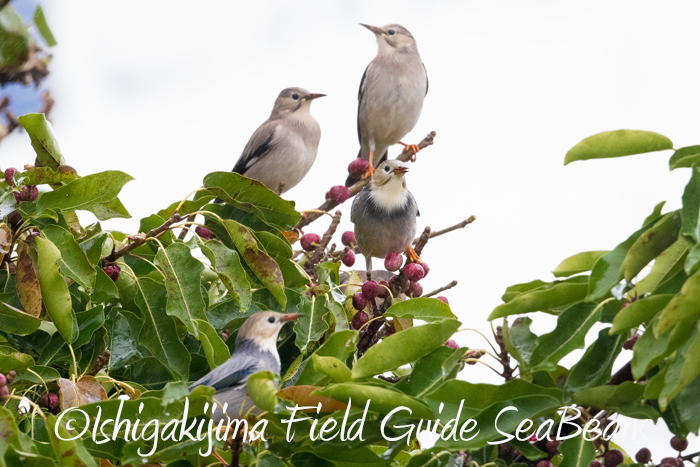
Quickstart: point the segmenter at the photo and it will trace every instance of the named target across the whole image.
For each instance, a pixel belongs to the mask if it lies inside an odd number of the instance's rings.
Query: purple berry
[[[361,293],[363,292],[358,292],[353,295],[352,303],[353,301],[353,306],[356,310],[360,311],[366,308],[366,307],[368,303],[367,298]]]
[[[7,219],[8,223],[12,225],[14,225],[18,224],[21,220],[21,214],[17,211],[15,210],[8,214]]]
[[[412,298],[416,298],[420,297],[423,293],[423,289],[422,285],[418,282],[411,282],[408,291],[408,295]]]
[[[459,346],[454,340],[450,339],[446,341],[444,345],[451,349],[455,350],[459,348]]]
[[[16,168],[12,167],[5,170],[4,175],[5,180],[10,186],[14,186],[14,182],[13,177],[15,173],[20,171]]]
[[[624,302],[621,306],[620,310],[621,309],[625,308],[630,305],[630,302]]]
[[[118,280],[120,273],[120,268],[118,265],[114,264],[109,264],[103,268],[104,272],[112,279],[114,283]]]
[[[197,226],[195,229],[195,233],[200,237],[205,240],[210,240],[211,238],[211,232],[208,228],[201,226]]]
[[[604,461],[605,467],[616,467],[624,462],[624,456],[621,451],[615,449],[611,449],[606,452],[604,456]]]
[[[349,199],[351,194],[349,189],[342,185],[337,185],[339,186],[334,186],[330,189],[328,198],[333,201],[340,204],[344,202]]]
[[[678,436],[674,436],[671,440],[670,443],[672,448],[677,451],[681,452],[688,448],[688,441],[684,439],[679,438]]]
[[[24,185],[21,189],[23,193],[25,193],[23,197],[28,201],[33,201],[37,199],[38,195],[38,189],[35,185],[30,186]]]
[[[230,334],[226,331],[225,330],[221,332],[221,335],[224,341],[226,341],[230,336]]]
[[[9,390],[7,386],[0,386],[0,398],[4,397],[9,396]]]
[[[313,251],[320,242],[320,236],[316,234],[312,233],[308,233],[303,235],[300,240],[301,246],[303,250],[308,251]]]
[[[598,461],[592,461],[590,465],[590,467],[604,467],[602,463]]]
[[[428,274],[430,270],[430,269],[427,263],[423,262],[421,263],[419,263],[422,267],[424,271],[424,277],[423,275],[424,279]]]
[[[353,250],[348,250],[342,258],[342,261],[344,265],[348,267],[352,267],[355,263],[355,254]]]
[[[546,444],[546,449],[548,453],[550,456],[554,456],[558,453],[558,449],[561,443],[562,442],[557,440],[553,440],[551,441],[547,441]]]
[[[366,173],[369,168],[369,162],[366,160],[361,158],[357,158],[349,164],[348,169],[349,174],[354,178],[359,179],[365,173]]]
[[[389,289],[388,291],[389,283],[386,281],[380,281],[378,284],[378,293],[377,297],[383,299],[389,296]]]
[[[400,253],[392,252],[387,255],[384,262],[385,269],[389,271],[395,271],[399,270],[403,262],[403,259]]]
[[[552,463],[550,461],[546,460],[542,460],[538,462],[536,467],[554,467]]]
[[[623,348],[626,350],[632,350],[633,347],[639,337],[639,334],[636,334],[633,336],[627,341],[623,344]]]
[[[424,270],[420,264],[416,263],[408,263],[404,269],[404,273],[410,282],[415,282],[419,281],[423,278],[425,274]]]
[[[0,387],[3,386],[7,385],[7,380],[4,374],[0,374]]]
[[[49,410],[53,415],[57,414],[60,410],[60,401],[58,395],[53,393],[46,393],[41,396],[39,401],[39,405]]]
[[[438,299],[445,303],[449,305],[449,300],[444,296],[438,296],[437,299]]]
[[[353,329],[358,330],[365,324],[369,321],[369,318],[367,314],[363,311],[359,311],[353,316],[352,321],[352,325]]]
[[[29,193],[25,191],[12,191],[13,195],[15,198],[17,204],[18,204],[25,201],[29,201]]]
[[[645,464],[651,461],[652,454],[650,450],[647,448],[641,448],[636,454],[635,459],[640,463]]]
[[[670,457],[666,457],[661,460],[661,461],[660,465],[667,464],[674,467],[682,467],[682,463],[681,461],[680,463],[678,458]]]
[[[396,275],[397,276],[394,276],[390,279],[388,284],[390,289],[395,289],[400,276]],[[410,281],[406,279],[403,284],[403,287],[398,289],[398,292],[403,293],[407,291],[410,287],[411,283]]]
[[[346,231],[342,234],[341,239],[341,241],[344,246],[354,246],[356,242],[355,236],[354,232],[350,231]]]
[[[365,282],[362,286],[362,294],[367,300],[371,300],[379,296],[380,291],[380,287],[378,283],[372,280]]]

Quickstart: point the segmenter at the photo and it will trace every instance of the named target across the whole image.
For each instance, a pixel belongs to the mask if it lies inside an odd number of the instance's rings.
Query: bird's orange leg
[[[369,156],[369,167],[365,175],[365,178],[372,178],[374,174],[376,171],[373,166],[373,155],[374,151],[370,149]]]
[[[406,249],[405,253],[410,262],[418,263],[422,263],[421,259],[412,246],[410,246]]]
[[[414,162],[416,161],[416,156],[420,150],[419,146],[416,144],[407,144],[400,141],[399,140],[399,144],[403,145],[405,149],[409,149],[413,151],[413,153],[411,157],[411,161]]]

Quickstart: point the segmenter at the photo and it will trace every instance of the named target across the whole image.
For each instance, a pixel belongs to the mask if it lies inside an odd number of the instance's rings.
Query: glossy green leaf
[[[215,172],[207,175],[204,179],[204,187],[218,196],[227,203],[237,208],[254,214],[268,224],[281,230],[291,230],[301,219],[301,215],[295,210],[293,202],[284,200],[278,195],[267,188],[259,181],[250,179],[233,172]]]
[[[560,307],[578,302],[585,298],[588,287],[588,278],[584,276],[578,276],[562,281],[544,285],[520,294],[511,300],[496,307],[492,312],[488,319],[492,320],[516,314],[523,314],[538,311],[545,311],[554,308]]]
[[[445,343],[448,338],[458,329],[461,323],[453,319],[445,319],[420,326],[415,326],[394,334],[369,348],[365,354],[358,361],[352,371],[352,375],[355,379],[378,374],[397,368],[405,364],[411,363],[428,354]]]
[[[383,315],[387,317],[392,317],[418,319],[428,322],[432,322],[448,318],[456,318],[447,304],[435,298],[417,298],[415,299],[401,301],[391,305]]]
[[[611,334],[616,333],[624,333],[629,330],[638,326],[643,323],[647,323],[663,309],[674,296],[670,294],[660,294],[646,297],[630,303],[629,305],[621,309],[619,313],[613,318],[613,325],[610,331]]]
[[[137,291],[135,302],[145,318],[139,336],[139,343],[148,349],[154,357],[169,369],[178,380],[187,380],[189,376],[189,369],[190,355],[186,348],[179,339],[173,317],[167,314],[167,304],[166,287],[148,278],[140,278],[136,281]]]
[[[277,375],[269,371],[260,371],[248,377],[246,385],[247,389],[247,393],[250,398],[257,407],[265,411],[273,411],[274,407],[278,404],[279,400],[276,394],[279,379]]]
[[[27,335],[35,331],[41,323],[41,320],[26,313],[4,302],[0,302],[0,330],[12,334],[23,335]]]
[[[537,336],[530,331],[531,319],[527,317],[520,317],[515,320],[510,327],[505,319],[503,327],[503,337],[504,343],[509,354],[519,362],[521,375],[529,373],[530,361],[533,352],[537,344]]]
[[[682,224],[680,234],[693,243],[697,243],[700,239],[700,167],[696,166],[692,169],[690,180],[685,188],[682,198],[683,205],[682,210]]]
[[[29,55],[30,35],[27,26],[12,5],[6,5],[0,12],[0,66],[6,66],[18,68],[27,62]]]
[[[0,373],[6,374],[10,371],[18,371],[33,367],[35,364],[34,359],[29,355],[19,352],[12,351],[14,349],[0,347]]]
[[[321,357],[333,357],[345,362],[355,351],[358,338],[358,332],[353,330],[347,330],[345,331],[339,331],[332,333],[324,343],[315,351],[314,355]],[[315,370],[314,366],[307,363],[302,370],[298,379],[295,385],[303,385],[320,386],[324,384],[328,381],[328,376]]]
[[[700,145],[681,148],[675,151],[669,161],[669,166],[670,170],[674,170],[678,168],[688,167],[692,167],[693,164],[700,163]]]
[[[61,377],[59,373],[55,368],[39,365],[31,366],[31,371],[27,370],[18,372],[15,382],[26,381],[36,384],[42,384],[55,381]]]
[[[572,367],[565,384],[565,391],[570,394],[576,393],[585,388],[601,385],[607,383],[610,379],[613,365],[628,337],[621,334],[609,334],[610,327],[599,330],[598,338],[587,350],[581,359]]]
[[[658,325],[655,330],[657,337],[664,333],[677,323],[690,317],[694,317],[700,314],[700,271],[691,275],[683,285],[679,294],[673,298],[669,302],[660,313]]]
[[[340,360],[334,357],[320,356],[314,353],[311,358],[313,363],[314,369],[318,372],[326,374],[336,383],[349,382],[352,378],[350,369]]]
[[[57,225],[50,225],[42,229],[42,233],[56,246],[61,253],[61,257],[58,261],[59,268],[62,274],[74,280],[89,291],[94,287],[96,276],[96,272],[79,246],[69,231]]]
[[[38,260],[38,274],[45,308],[59,332],[66,342],[71,343],[77,336],[77,329],[73,329],[73,318],[71,297],[67,286],[59,271],[58,262],[61,258],[61,254],[57,247],[49,240],[40,237],[36,237]]]
[[[685,260],[688,252],[688,246],[686,241],[682,239],[678,239],[669,247],[656,257],[654,263],[650,272],[636,284],[634,288],[627,295],[632,297],[639,296],[643,296],[654,291],[663,283],[683,269]]]
[[[596,454],[596,448],[593,441],[587,441],[585,436],[581,435],[563,441],[559,447],[559,451],[563,456],[563,460],[559,463],[558,467],[589,467]]]
[[[17,118],[17,120],[24,128],[30,137],[32,146],[37,154],[37,158],[42,166],[57,170],[60,165],[65,165],[65,160],[59,148],[58,143],[53,134],[51,123],[46,120],[44,114],[36,113],[29,113]]]
[[[407,394],[416,397],[421,397],[429,393],[434,390],[447,379],[453,368],[459,365],[459,359],[463,356],[467,349],[466,348],[456,349],[452,349],[443,345],[417,361],[407,382],[403,381],[397,384],[397,387]],[[452,358],[455,354],[459,355],[457,359]],[[444,366],[447,361],[448,367]],[[447,369],[447,375],[444,373]]]
[[[645,405],[643,396],[644,390],[644,385],[636,383],[632,381],[626,381],[617,386],[613,385],[605,385],[584,389],[573,395],[574,402],[580,405],[619,413],[634,418],[651,418],[655,421],[659,416],[658,412],[649,405]]]
[[[691,433],[697,433],[700,428],[700,400],[697,396],[700,392],[700,377],[694,381],[672,400],[666,410],[662,415],[666,423],[670,430],[679,436],[684,437]]]
[[[90,467],[97,467],[98,464],[85,448],[80,440],[63,441],[74,437],[67,431],[66,426],[62,423],[58,424],[55,415],[49,414],[47,417],[47,430],[56,457],[62,466],[69,467],[81,466]]]
[[[106,171],[100,173],[88,175],[77,179],[68,184],[43,194],[37,201],[37,207],[40,211],[50,209],[63,211],[80,210],[85,210],[94,204],[108,202],[116,198],[124,185],[134,179],[130,175],[117,171]]]
[[[648,371],[659,363],[688,340],[694,328],[694,319],[692,318],[681,321],[674,325],[672,329],[669,329],[662,333],[658,333],[659,316],[652,319],[645,332],[639,337],[634,346],[634,353],[631,365],[632,373],[636,380],[640,378]]]
[[[7,408],[0,406],[0,427],[2,427],[2,434],[0,437],[0,466],[5,467],[14,467],[15,463],[9,461],[7,453],[13,449],[17,449],[30,454],[37,454],[37,449],[32,440],[24,432],[19,429],[16,422],[15,415]]]
[[[539,337],[537,345],[532,353],[531,364],[533,371],[541,370],[550,371],[555,370],[559,360],[574,350],[584,347],[585,337],[589,329],[599,320],[601,313],[601,307],[593,303],[580,303],[564,311],[558,318],[555,330]]]
[[[632,245],[628,251],[621,266],[621,272],[626,281],[628,282],[638,274],[648,263],[677,241],[678,234],[681,224],[681,220],[680,211],[675,211],[666,214],[656,223],[642,234]]]
[[[238,252],[229,249],[217,240],[211,240],[201,247],[202,251],[206,256],[231,295],[238,303],[241,311],[245,311],[250,307],[252,296],[251,286],[246,272],[241,263]]]
[[[119,199],[115,197],[114,199],[107,201],[91,204],[84,208],[84,209],[93,213],[98,220],[102,221],[114,218],[130,218],[131,216],[127,209],[123,205]]]
[[[155,262],[165,276],[164,281],[167,292],[167,306],[166,310],[168,315],[177,317],[186,327],[188,332],[199,338],[199,331],[194,321],[198,319],[206,321],[206,306],[199,288],[201,273],[204,268],[201,262],[192,257],[191,250],[185,245],[181,243],[174,243],[164,250],[160,249],[156,255]]]
[[[311,395],[317,395],[331,398],[339,402],[348,403],[355,407],[364,407],[367,401],[370,400],[370,410],[377,412],[386,414],[397,407],[401,406],[409,408],[411,412],[410,416],[407,411],[403,415],[408,417],[417,419],[421,418],[432,419],[433,415],[432,410],[423,402],[418,399],[397,391],[390,389],[367,384],[357,383],[342,383],[330,385],[322,389],[312,392]]]
[[[610,251],[605,250],[603,251],[591,251],[579,253],[564,259],[556,268],[552,273],[556,277],[566,277],[583,272],[590,271],[593,267],[596,261],[602,256],[608,253]]]
[[[637,130],[616,130],[597,134],[584,139],[575,146],[567,153],[564,164],[566,165],[574,161],[605,158],[611,158],[672,149],[673,145],[669,139],[657,133]]]
[[[666,373],[663,387],[658,397],[658,402],[661,410],[665,410],[670,400],[672,399],[696,379],[700,376],[700,323],[696,323],[692,333],[688,340],[679,348],[675,352],[673,356],[667,362]]]
[[[50,29],[45,17],[43,10],[41,6],[37,6],[34,15],[34,23],[43,38],[46,42],[49,47],[57,45],[57,43]]]
[[[213,369],[227,361],[230,357],[230,351],[221,337],[217,332],[208,322],[201,320],[195,320],[199,332],[200,340],[206,356],[210,369]]]
[[[105,320],[104,309],[102,305],[99,305],[88,310],[76,313],[76,318],[78,326],[79,332],[77,339],[72,344],[74,348],[78,348],[88,343],[92,337],[93,333],[104,324]]]
[[[329,316],[330,310],[327,296],[323,295],[317,297],[311,296],[302,296],[301,302],[298,309],[302,316],[297,319],[294,325],[294,331],[296,335],[296,344],[300,351],[305,352],[309,345],[319,341],[324,334],[329,330]]]
[[[54,184],[63,183],[68,183],[78,178],[77,173],[70,171],[64,171],[58,172],[53,170],[49,167],[34,167],[16,176],[20,184],[29,185]]]
[[[536,280],[526,283],[518,284],[508,287],[506,291],[502,297],[502,301],[506,302],[506,303],[518,296],[529,291],[539,288],[543,286],[549,285],[548,283],[540,280]]]
[[[107,316],[105,323],[108,339],[107,348],[111,350],[111,355],[108,365],[108,369],[115,369],[119,368],[133,358],[140,356],[138,349],[139,340],[138,336],[143,320],[131,312],[124,310],[112,310]]]

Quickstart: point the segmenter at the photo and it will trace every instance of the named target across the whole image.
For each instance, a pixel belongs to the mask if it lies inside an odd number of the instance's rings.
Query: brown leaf
[[[282,233],[287,240],[288,240],[290,244],[292,244],[296,243],[299,239],[299,235],[297,231],[291,230],[293,231],[282,231]]]
[[[88,376],[84,376],[74,383],[70,380],[62,378],[58,379],[60,401],[62,410],[69,408],[96,402],[107,400],[107,396],[106,392],[102,386],[94,377]]]
[[[316,390],[324,388],[307,385],[300,385],[298,386],[291,386],[283,389],[277,392],[277,396],[282,399],[291,401],[300,406],[317,406],[320,401],[323,412],[329,412],[339,410],[345,410],[348,404],[326,397],[309,394]],[[303,410],[305,412],[315,412],[315,409]]]
[[[0,223],[0,255],[4,255],[8,253],[12,244],[12,233],[9,227],[4,223]]]
[[[20,242],[18,245],[18,255],[16,275],[16,286],[19,299],[26,313],[34,317],[39,317],[41,313],[42,297],[39,282],[36,271],[36,266],[29,252],[29,247],[24,243]]]

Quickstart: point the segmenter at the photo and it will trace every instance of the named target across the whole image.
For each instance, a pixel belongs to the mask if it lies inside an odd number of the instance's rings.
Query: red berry
[[[230,336],[230,334],[226,331],[222,331],[221,334],[224,341],[226,341]]]
[[[639,337],[639,334],[636,334],[633,336],[627,341],[623,344],[623,348],[626,350],[632,350],[633,347]]]
[[[411,282],[407,293],[412,298],[416,298],[420,297],[423,293],[423,289],[421,284],[418,282]]]
[[[17,211],[15,210],[8,214],[7,219],[8,223],[12,225],[14,225],[18,224],[21,220],[21,214]]]
[[[546,460],[542,460],[538,462],[536,467],[554,467],[552,463],[550,461]]]
[[[380,291],[380,287],[378,283],[371,280],[364,283],[361,288],[363,296],[368,300],[372,300],[378,296]]]
[[[353,307],[357,310],[359,311],[365,309],[368,303],[367,298],[361,293],[363,292],[358,292],[353,295]]]
[[[651,457],[652,457],[651,451],[647,448],[641,448],[636,454],[635,459],[640,463],[645,464],[651,461]]]
[[[341,241],[344,246],[353,246],[356,242],[355,236],[354,232],[350,231],[346,231],[342,234],[341,239]]]
[[[21,189],[24,194],[24,199],[25,197],[27,201],[33,201],[37,199],[38,195],[38,189],[35,185],[30,186],[24,185]]]
[[[424,279],[428,274],[430,270],[430,269],[427,263],[423,262],[421,263],[419,263],[422,267],[424,271],[424,277],[423,275]]]
[[[664,462],[666,463],[661,463],[659,467],[679,467],[679,465],[676,461],[675,463],[675,458],[673,463]]]
[[[15,198],[17,204],[18,204],[25,201],[29,201],[29,193],[25,191],[12,191],[13,195]]]
[[[369,168],[369,162],[366,160],[361,158],[357,158],[349,164],[348,169],[349,174],[354,178],[359,179]]]
[[[4,397],[9,396],[9,390],[7,386],[0,386],[0,398]]]
[[[590,467],[604,467],[602,463],[598,461],[592,461],[590,465]]]
[[[546,447],[547,451],[550,456],[555,456],[558,452],[558,447],[559,447],[561,443],[562,442],[557,440],[553,440],[551,441],[547,441],[546,443]]]
[[[449,300],[444,296],[438,296],[437,299],[438,299],[445,303],[449,305]]]
[[[300,240],[302,248],[306,251],[313,251],[320,242],[320,236],[316,234],[312,233],[308,233],[303,235]]]
[[[424,270],[420,264],[416,263],[408,263],[404,269],[404,273],[410,282],[415,282],[419,281],[423,278],[425,274]]]
[[[604,463],[606,467],[616,467],[624,462],[624,456],[621,451],[615,449],[611,449],[606,452],[604,456]]]
[[[459,346],[454,340],[450,339],[446,341],[444,345],[452,349],[458,349],[459,347]]]
[[[7,385],[7,380],[4,374],[0,374],[0,387],[3,386]]]
[[[536,433],[534,433],[528,438],[528,442],[531,444],[536,443],[538,441]]]
[[[378,284],[378,293],[377,297],[383,299],[389,296],[389,289],[388,291],[389,283],[386,281],[380,281]]]
[[[118,265],[114,264],[110,264],[106,266],[105,266],[103,270],[110,277],[115,283],[118,279],[120,274],[120,268]]]
[[[675,436],[671,439],[670,443],[672,448],[677,451],[681,452],[688,448],[688,442],[686,439],[682,439],[677,436]]]
[[[337,203],[342,203],[349,199],[351,194],[349,189],[342,185],[337,185],[339,186],[334,186],[330,189],[328,198],[333,201]]]
[[[352,321],[352,326],[355,330],[359,330],[363,325],[369,321],[369,318],[367,314],[363,311],[359,311],[353,316]]]
[[[355,263],[355,254],[353,250],[348,250],[342,258],[342,261],[344,265],[348,267],[352,267]]]
[[[400,253],[392,252],[387,255],[384,262],[385,269],[389,271],[397,271],[401,266],[403,262],[403,259]]]
[[[210,240],[211,238],[211,232],[208,228],[201,226],[197,226],[195,229],[195,233],[200,237],[205,240]]]
[[[4,175],[5,180],[10,186],[14,186],[14,182],[13,177],[16,172],[19,172],[19,170],[15,168],[12,167],[5,170]]]
[[[682,460],[680,463],[678,458],[670,457],[666,457],[662,459],[660,464],[663,465],[663,464],[667,464],[673,467],[682,467],[683,465]]]
[[[60,411],[60,401],[58,395],[53,393],[46,393],[41,396],[39,401],[39,405],[49,410],[51,413],[56,414]]]

